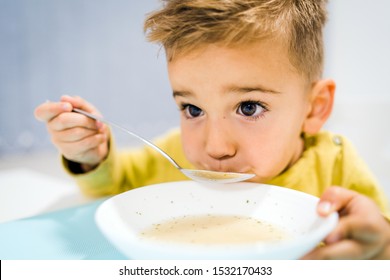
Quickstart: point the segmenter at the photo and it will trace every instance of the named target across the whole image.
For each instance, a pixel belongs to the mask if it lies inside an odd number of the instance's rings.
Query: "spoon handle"
[[[151,147],[157,151],[173,164],[174,166],[180,170],[182,169],[172,158],[157,146],[151,142],[140,136],[134,133],[119,125],[101,117],[91,114],[83,110],[77,108],[73,108],[73,112],[79,113],[86,116],[90,118],[101,122],[113,127],[115,127],[123,131],[140,140],[147,145]]]

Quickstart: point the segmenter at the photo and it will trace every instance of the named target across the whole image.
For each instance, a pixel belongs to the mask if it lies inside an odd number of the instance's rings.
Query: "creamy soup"
[[[194,174],[197,176],[213,180],[224,179],[232,179],[236,178],[240,176],[239,174],[231,173],[216,172],[203,170],[200,172],[195,171],[197,170],[191,170],[193,174]]]
[[[279,227],[250,217],[234,216],[203,215],[201,216],[186,216],[172,219],[162,223],[154,225],[140,233],[142,237],[162,241],[201,244],[240,244],[269,241],[275,241],[289,238],[289,236],[286,231]]]

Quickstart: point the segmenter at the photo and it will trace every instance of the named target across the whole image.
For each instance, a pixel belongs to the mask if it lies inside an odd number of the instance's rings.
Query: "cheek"
[[[273,164],[271,164],[275,159],[275,144],[274,140],[270,141],[269,138],[262,135],[263,136],[257,137],[256,141],[252,141],[249,143],[246,141],[241,141],[240,146],[243,153],[246,159],[250,162],[252,166],[262,169],[268,169],[267,167]]]
[[[269,179],[281,173],[289,164],[294,156],[297,152],[299,140],[300,139],[298,131],[293,132],[288,129],[279,129],[275,126],[269,129],[265,129],[253,136],[249,142],[245,140],[241,140],[241,146],[244,152],[244,156],[251,166],[255,169],[257,174],[261,177]]]
[[[198,158],[200,154],[199,152],[201,149],[201,144],[200,146],[201,141],[200,137],[201,133],[197,133],[196,130],[192,129],[186,129],[186,128],[182,126],[181,129],[181,134],[182,140],[183,150],[187,159],[192,163],[194,164],[199,161]]]

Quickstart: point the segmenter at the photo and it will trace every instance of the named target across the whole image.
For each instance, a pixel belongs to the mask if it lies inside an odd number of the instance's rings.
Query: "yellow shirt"
[[[372,198],[386,215],[388,215],[386,196],[372,174],[346,138],[327,132],[321,132],[311,137],[305,137],[305,149],[300,159],[291,168],[266,183],[302,191],[319,197],[327,187],[336,185],[362,193]],[[93,196],[111,195],[120,193],[138,187],[158,183],[173,181],[188,180],[185,176],[158,153],[149,147],[119,151],[114,147],[114,141],[111,141],[109,156],[95,169],[85,174],[74,174],[74,164],[64,159],[63,162],[68,171],[73,175],[84,193]],[[184,168],[193,168],[183,153],[180,134],[180,130],[174,130],[164,137],[157,140],[156,144],[174,158],[176,162]]]

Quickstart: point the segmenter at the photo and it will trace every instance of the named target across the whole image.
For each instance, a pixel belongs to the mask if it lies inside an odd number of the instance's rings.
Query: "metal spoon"
[[[229,172],[221,172],[205,170],[185,169],[180,166],[166,153],[158,147],[152,143],[140,136],[130,131],[119,125],[95,115],[91,114],[80,109],[74,108],[73,111],[84,115],[88,117],[99,121],[106,124],[117,128],[123,131],[140,140],[157,151],[162,155],[172,164],[185,175],[194,181],[205,182],[226,183],[230,183],[244,181],[251,178],[255,176],[254,174],[239,173]]]

